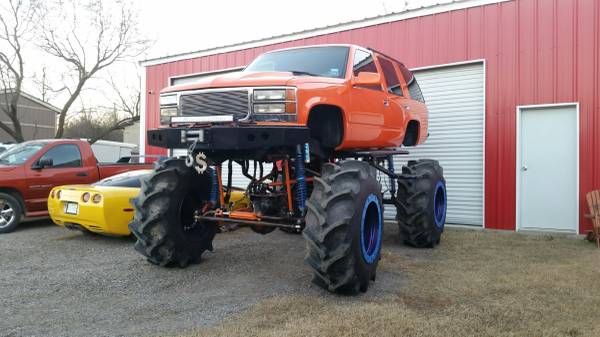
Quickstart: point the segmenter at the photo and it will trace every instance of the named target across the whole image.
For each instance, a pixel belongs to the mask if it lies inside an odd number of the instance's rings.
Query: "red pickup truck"
[[[0,234],[10,232],[20,223],[24,216],[29,217],[48,216],[47,199],[50,191],[53,187],[66,184],[88,184],[113,175],[127,171],[147,168],[151,168],[152,164],[123,163],[99,164],[88,142],[81,140],[60,140],[38,140],[21,143],[0,154]]]

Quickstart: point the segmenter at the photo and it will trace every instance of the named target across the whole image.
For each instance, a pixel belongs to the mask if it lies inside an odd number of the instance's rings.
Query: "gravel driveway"
[[[401,287],[405,281],[402,275],[391,272],[379,272],[377,281],[367,294],[352,298],[335,297],[310,284],[310,272],[303,262],[305,244],[302,237],[277,231],[268,235],[259,235],[245,229],[218,235],[215,241],[215,253],[206,253],[202,263],[185,269],[166,269],[151,265],[133,250],[133,240],[126,238],[112,238],[70,231],[53,225],[47,220],[22,225],[13,233],[0,236],[0,336],[126,336],[175,334],[212,325],[265,299],[286,294],[327,296],[339,301],[358,301],[376,298]],[[396,238],[395,228],[389,226],[384,243],[389,243],[385,249],[402,250]]]

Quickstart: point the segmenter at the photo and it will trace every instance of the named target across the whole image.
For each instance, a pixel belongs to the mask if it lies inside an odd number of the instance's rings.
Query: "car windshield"
[[[345,74],[349,51],[349,47],[336,46],[334,47],[314,47],[285,50],[267,53],[260,56],[247,67],[243,71],[248,71],[265,72],[270,71],[291,72],[295,75],[302,76],[316,76],[336,78],[344,78]]]
[[[92,185],[95,186],[105,186],[118,187],[141,188],[141,179],[148,177],[153,170],[135,170],[115,175],[104,179],[97,182]]]
[[[24,163],[28,160],[34,155],[41,149],[43,148],[45,144],[41,142],[26,142],[24,143],[18,144],[5,151],[0,154],[0,165],[20,165]]]

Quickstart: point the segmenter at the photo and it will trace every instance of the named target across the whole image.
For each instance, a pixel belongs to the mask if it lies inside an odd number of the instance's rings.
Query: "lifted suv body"
[[[424,141],[427,135],[428,112],[413,75],[402,63],[380,53],[353,45],[321,45],[280,50],[264,54],[243,71],[202,79],[198,83],[168,87],[161,92],[161,123],[170,126],[149,132],[149,144],[169,148],[188,148],[198,133],[190,130],[199,128],[205,131],[197,145],[200,150],[263,150],[288,144],[306,143],[308,135],[328,150],[368,149],[373,148],[393,148],[402,145],[416,145]],[[269,58],[287,52],[290,58],[330,57],[337,60],[308,60],[305,66],[323,70],[316,74],[309,74],[299,71],[254,71],[255,67],[261,70],[268,66]],[[273,101],[259,96],[262,90],[273,89],[276,93],[285,92],[285,97],[274,97]],[[236,109],[232,115],[223,110],[215,114],[214,109],[232,103]],[[279,105],[282,109],[281,113],[271,112],[259,113],[269,105]],[[165,116],[176,112],[178,116]]]
[[[404,242],[417,247],[433,247],[439,243],[445,220],[446,190],[441,166],[434,160],[409,161],[400,171],[395,172],[393,156],[408,153],[399,146],[414,146],[424,141],[427,135],[428,115],[421,92],[413,75],[403,64],[380,53],[352,45],[325,45],[281,50],[262,54],[242,72],[208,78],[194,84],[170,87],[161,92],[160,103],[162,128],[148,131],[149,144],[169,148],[188,148],[186,159],[171,159],[159,162],[152,176],[146,180],[134,202],[135,217],[128,227],[137,238],[135,248],[151,262],[163,266],[185,266],[199,261],[203,252],[212,249],[214,235],[228,223],[249,227],[257,233],[266,234],[278,228],[287,232],[302,233],[307,242],[306,262],[313,270],[313,282],[332,292],[354,293],[366,290],[375,275],[381,249],[384,204],[394,205],[397,210],[397,221]],[[251,203],[242,211],[230,202],[233,162],[238,164],[250,183],[244,189]],[[381,192],[381,181],[389,178],[389,195]],[[225,183],[221,168],[225,162],[229,168]]]

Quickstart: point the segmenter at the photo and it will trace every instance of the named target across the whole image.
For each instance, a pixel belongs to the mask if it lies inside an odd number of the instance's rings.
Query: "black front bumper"
[[[173,149],[180,148],[189,148],[195,140],[197,140],[195,150],[204,151],[228,151],[251,150],[266,150],[272,148],[290,147],[309,142],[310,135],[308,127],[268,126],[213,126],[201,128],[169,128],[150,130],[147,133],[148,144],[154,146]]]

